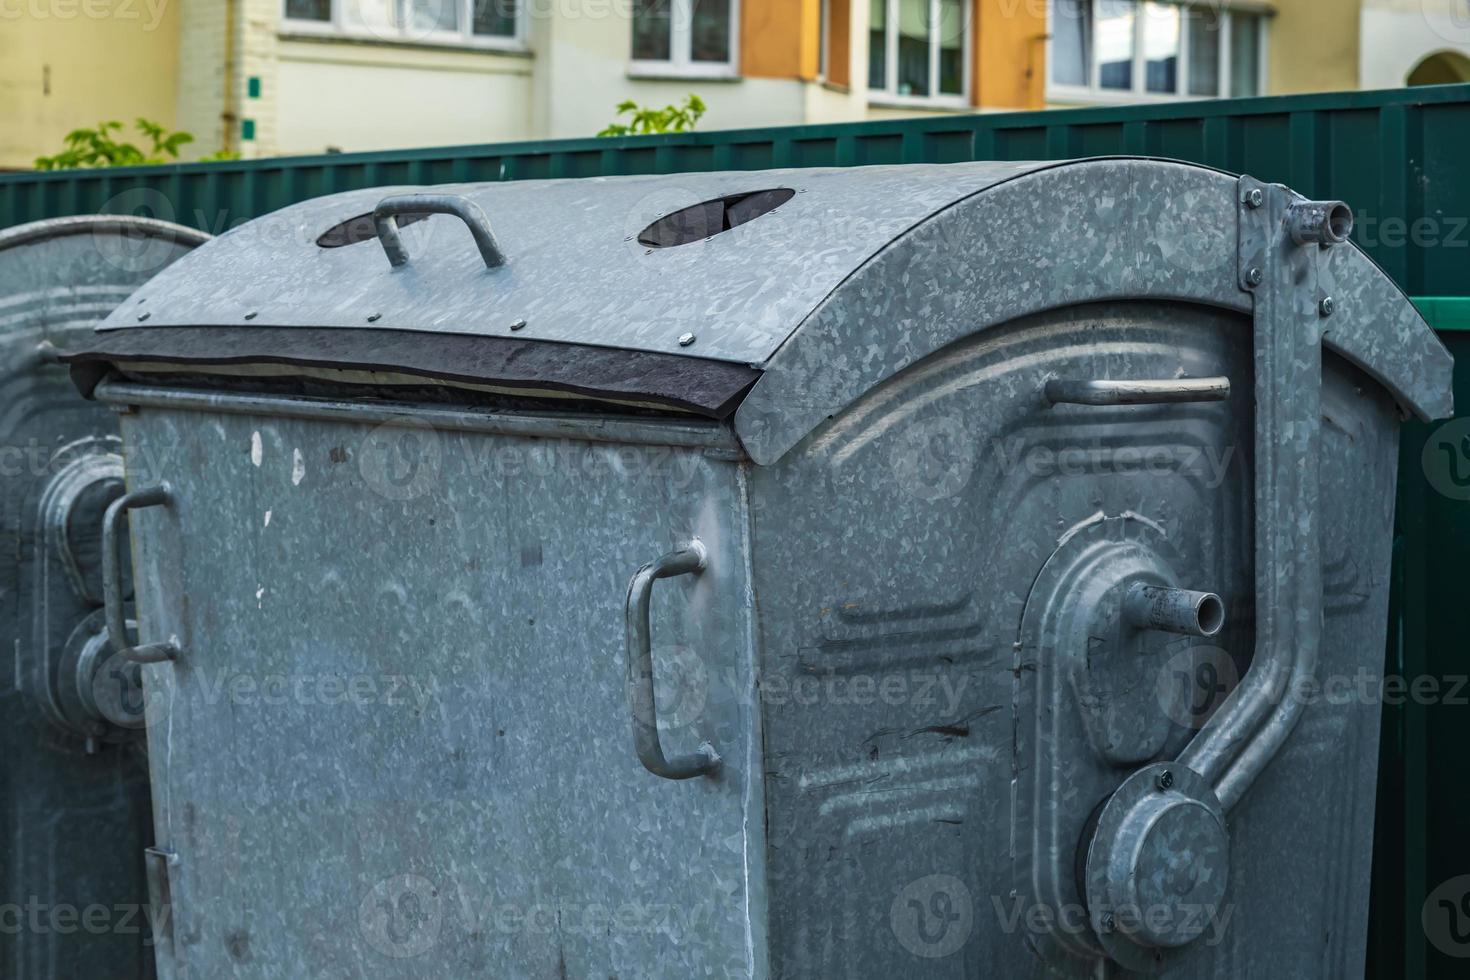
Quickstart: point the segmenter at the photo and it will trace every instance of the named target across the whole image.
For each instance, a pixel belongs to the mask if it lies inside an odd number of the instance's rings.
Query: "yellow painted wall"
[[[1268,26],[1267,94],[1286,94],[1357,89],[1359,85],[1359,65],[1361,10],[1361,0],[1273,0],[1276,13]]]
[[[972,103],[984,109],[1028,109],[1043,108],[1045,104],[1047,14],[1045,0],[974,0],[975,41],[972,45]]]
[[[179,8],[178,0],[0,0],[0,169],[30,168],[35,157],[60,151],[65,133],[77,128],[94,126],[101,120],[121,120],[130,128],[139,115],[173,128],[175,119]]]

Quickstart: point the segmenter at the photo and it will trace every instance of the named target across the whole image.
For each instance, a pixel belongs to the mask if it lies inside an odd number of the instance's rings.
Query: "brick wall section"
[[[276,145],[276,47],[282,0],[174,0],[181,5],[177,126],[194,134],[197,141],[186,149],[185,158],[194,159],[227,148],[247,159],[271,155]],[[249,80],[253,77],[260,80],[260,95],[254,99],[249,96]],[[254,139],[241,138],[245,119],[254,122]]]
[[[238,147],[242,157],[249,158],[274,155],[277,147],[277,40],[282,11],[282,0],[236,0],[243,22],[237,27],[236,50],[235,104],[239,118],[254,121],[254,140],[239,140]],[[249,94],[248,83],[251,78],[260,79],[259,96],[252,98]],[[236,121],[236,137],[240,132],[240,120]]]
[[[191,159],[212,153],[226,146],[223,120],[228,11],[229,0],[175,0],[180,6],[179,48],[176,127],[194,134],[195,142],[184,149],[184,156]]]

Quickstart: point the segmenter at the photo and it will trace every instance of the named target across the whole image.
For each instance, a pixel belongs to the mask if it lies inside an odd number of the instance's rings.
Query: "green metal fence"
[[[1357,212],[1356,240],[1410,295],[1432,297],[1417,301],[1457,356],[1456,403],[1470,408],[1470,269],[1470,84],[1389,91],[1010,114],[964,114],[906,120],[631,138],[516,143],[159,167],[0,175],[0,227],[67,214],[140,211],[216,233],[287,204],[337,191],[385,185],[820,166],[1051,159],[1118,154],[1174,157],[1287,184],[1307,195],[1345,199]],[[1470,708],[1459,702],[1470,690],[1450,690],[1466,672],[1463,637],[1470,634],[1463,556],[1470,553],[1470,437],[1470,420],[1462,433],[1455,423],[1405,426],[1388,673],[1438,680],[1437,697],[1385,705],[1369,965],[1371,977],[1458,976],[1453,960],[1428,946],[1419,920],[1424,898],[1441,880],[1470,872],[1470,836],[1464,829],[1470,798]]]
[[[1465,636],[1470,635],[1470,604],[1466,600],[1466,562],[1470,552],[1470,297],[1440,297],[1415,301],[1455,357],[1454,391],[1459,417],[1446,423],[1406,423],[1402,435],[1386,674],[1409,679],[1429,678],[1433,686],[1384,704],[1376,822],[1369,974],[1370,978],[1464,977],[1464,964],[1427,942],[1421,920],[1426,897],[1440,882],[1470,873],[1470,752],[1470,687]],[[1465,277],[1460,289],[1470,290],[1469,250],[1459,259]],[[1460,916],[1462,909],[1431,908],[1427,914]]]
[[[0,227],[60,215],[154,207],[162,216],[214,232],[294,202],[338,191],[383,185],[790,167],[1066,158],[1118,154],[1174,157],[1288,184],[1303,193],[1349,200],[1359,215],[1358,241],[1412,295],[1454,295],[1464,290],[1464,251],[1432,247],[1442,241],[1470,244],[1470,180],[1464,179],[1462,164],[1470,155],[1470,84],[1392,91],[1010,114],[966,114],[903,120],[631,138],[501,144],[233,162],[0,176]]]

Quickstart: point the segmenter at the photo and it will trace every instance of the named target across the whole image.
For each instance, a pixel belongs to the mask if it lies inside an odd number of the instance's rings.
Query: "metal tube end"
[[[1125,598],[1123,607],[1125,620],[1136,628],[1157,630],[1206,638],[1216,636],[1223,627],[1225,616],[1224,602],[1217,594],[1137,583],[1130,588]]]
[[[1325,247],[1345,243],[1351,235],[1355,221],[1351,208],[1342,201],[1302,201],[1290,206],[1287,213],[1287,225],[1292,238],[1298,245],[1318,244]]]

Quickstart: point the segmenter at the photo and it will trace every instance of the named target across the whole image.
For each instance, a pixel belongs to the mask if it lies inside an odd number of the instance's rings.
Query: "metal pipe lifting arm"
[[[1303,682],[1315,674],[1322,636],[1322,589],[1319,514],[1319,478],[1321,399],[1321,328],[1318,302],[1298,303],[1300,290],[1317,286],[1320,248],[1342,240],[1351,231],[1352,217],[1339,202],[1302,202],[1285,190],[1241,178],[1241,287],[1254,291],[1255,425],[1255,544],[1256,622],[1255,655],[1243,682],[1183,752],[1179,761],[1208,779],[1227,813],[1244,795],[1296,726],[1304,709]]]

